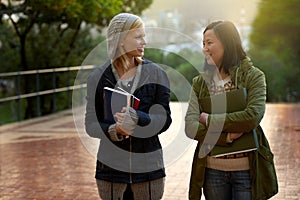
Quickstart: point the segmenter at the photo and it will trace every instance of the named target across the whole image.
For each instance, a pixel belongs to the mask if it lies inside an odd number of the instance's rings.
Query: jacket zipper
[[[132,137],[128,138],[130,139],[130,161],[129,159],[130,163],[130,183],[132,183]]]

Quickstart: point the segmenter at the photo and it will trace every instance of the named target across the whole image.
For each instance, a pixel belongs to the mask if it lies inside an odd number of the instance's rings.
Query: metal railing
[[[0,80],[16,77],[15,85],[16,95],[0,97],[0,104],[6,102],[14,101],[17,102],[17,120],[20,121],[22,120],[21,114],[22,110],[21,100],[23,99],[35,97],[36,99],[36,115],[41,117],[41,103],[40,99],[42,95],[52,95],[53,100],[52,103],[53,103],[52,108],[52,112],[56,112],[56,94],[62,92],[68,92],[68,107],[71,108],[72,101],[71,95],[73,90],[81,89],[86,87],[85,83],[75,85],[71,85],[71,83],[74,83],[74,80],[71,80],[70,76],[70,72],[74,71],[85,70],[91,70],[96,67],[92,65],[88,65],[84,66],[64,67],[58,68],[46,69],[42,69],[23,71],[3,73],[0,73]],[[35,75],[35,92],[25,93],[27,94],[22,94],[21,83],[21,77],[27,75]],[[52,85],[52,88],[47,90],[40,90],[41,80],[40,75],[45,73],[52,74],[52,83],[49,83],[49,85]],[[67,72],[67,83],[65,87],[57,87],[57,80],[56,82],[58,72]]]

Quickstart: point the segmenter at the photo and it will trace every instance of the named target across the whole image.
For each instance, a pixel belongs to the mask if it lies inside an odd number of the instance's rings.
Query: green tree
[[[58,1],[54,0],[9,0],[5,1],[0,1],[0,38],[1,44],[0,53],[6,52],[0,55],[0,61],[5,64],[0,70],[10,71],[36,69],[63,66],[79,65],[92,47],[96,45],[95,41],[100,42],[104,38],[92,38],[90,30],[94,30],[99,34],[108,23],[113,16],[120,12],[129,12],[139,14],[151,4],[153,0],[87,0],[62,0]],[[25,118],[29,118],[34,117],[34,101],[27,99],[26,106]],[[30,80],[30,76],[25,78],[23,86],[23,93],[28,93],[32,91],[35,83]],[[45,82],[47,84],[47,77]]]
[[[83,25],[88,24],[96,25],[99,31],[108,24],[109,20],[116,14],[123,11],[139,14],[152,3],[152,0],[140,1],[142,0],[129,0],[125,1],[121,0],[91,0],[87,1],[83,0],[62,0],[58,1],[52,0],[9,0],[1,3],[0,15],[2,23],[6,22],[4,25],[11,24],[14,30],[11,34],[15,34],[19,40],[15,45],[19,47],[20,62],[21,70],[26,70],[32,67],[28,65],[27,48],[27,42],[29,34],[32,33],[37,36],[51,25],[53,26],[51,31],[57,33],[57,37],[56,42],[60,43],[60,38],[64,36],[68,31],[71,35],[68,41],[62,41],[67,48],[63,54],[65,56],[64,60],[67,60],[75,44]],[[47,39],[43,41],[47,44]],[[57,43],[49,45],[56,45]],[[6,28],[6,26],[1,28]]]
[[[300,45],[299,47],[300,39],[300,21],[298,20],[300,16],[299,9],[300,11],[300,5],[298,0],[290,0],[286,1],[278,0],[262,0],[260,1],[258,14],[252,24],[253,29],[250,38],[251,43],[250,52],[255,63],[260,66],[262,70],[266,73],[268,86],[268,101],[300,101],[300,91],[299,87],[300,83]]]

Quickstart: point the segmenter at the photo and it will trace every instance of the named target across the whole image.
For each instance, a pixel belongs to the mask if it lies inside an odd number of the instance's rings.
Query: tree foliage
[[[300,21],[298,20],[300,16],[299,9],[300,11],[300,5],[298,0],[290,0],[286,1],[278,0],[261,0],[258,14],[252,25],[253,29],[250,37],[251,45],[250,52],[255,63],[266,73],[268,88],[268,101],[300,101],[300,91],[299,87],[300,83],[300,45],[299,47],[300,39]]]
[[[99,31],[108,24],[109,20],[116,14],[123,11],[139,14],[152,3],[152,0],[143,1],[143,7],[141,6],[141,0],[130,0],[126,1],[120,0],[62,0],[58,1],[52,0],[9,0],[1,3],[0,18],[1,16],[1,29],[6,29],[10,24],[13,28],[10,39],[15,35],[19,41],[14,46],[18,47],[20,58],[20,62],[19,66],[22,66],[22,70],[28,70],[32,65],[28,66],[28,51],[31,51],[27,47],[28,38],[29,34],[33,34],[32,38],[42,37],[47,34],[40,34],[40,33],[47,30],[56,35],[56,44],[51,44],[47,44],[48,40],[44,40],[44,46],[50,46],[55,45],[61,42],[69,49],[64,53],[65,57],[65,62],[72,51],[84,24],[96,25]],[[69,34],[68,40],[60,40],[65,34]],[[67,65],[63,61],[60,65]],[[4,39],[2,43],[7,42]]]
[[[84,58],[93,47],[104,39],[100,34],[103,28],[107,26],[111,18],[115,15],[121,12],[131,12],[139,15],[145,9],[150,6],[153,0],[58,0],[8,0],[4,1],[0,1],[0,61],[1,65],[0,72],[17,71],[23,71],[32,69],[51,68],[66,66],[80,65]],[[35,81],[30,80],[30,77],[26,77],[23,81],[22,94],[31,93],[35,87]],[[25,118],[29,118],[34,117],[35,100],[28,98],[26,104]],[[41,101],[44,102],[45,109],[41,112],[46,113],[51,112],[52,100],[43,96]],[[47,88],[52,82],[50,77],[43,77],[43,81],[40,89]],[[64,97],[60,97],[60,101],[62,109],[66,107],[66,102]],[[63,75],[57,79],[59,85],[59,81],[67,82]]]

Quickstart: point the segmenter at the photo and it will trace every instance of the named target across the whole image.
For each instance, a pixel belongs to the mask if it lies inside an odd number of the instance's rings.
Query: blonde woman
[[[131,189],[134,200],[157,200],[162,198],[164,190],[164,182],[165,172],[162,154],[162,148],[158,136],[160,134],[167,130],[172,122],[169,104],[170,98],[169,80],[165,72],[157,65],[143,57],[146,43],[145,38],[145,29],[144,24],[141,18],[135,15],[128,13],[120,13],[113,18],[108,26],[107,35],[107,47],[109,57],[108,61],[91,73],[87,82],[87,100],[85,124],[87,133],[92,137],[99,138],[100,142],[97,158],[96,171],[96,179],[100,198],[104,200],[118,199],[123,199],[126,188]],[[105,121],[104,116],[105,105],[103,101],[103,87],[108,87],[125,91],[134,95],[141,100],[137,109],[130,107],[125,107],[113,113],[116,121],[110,122]]]

